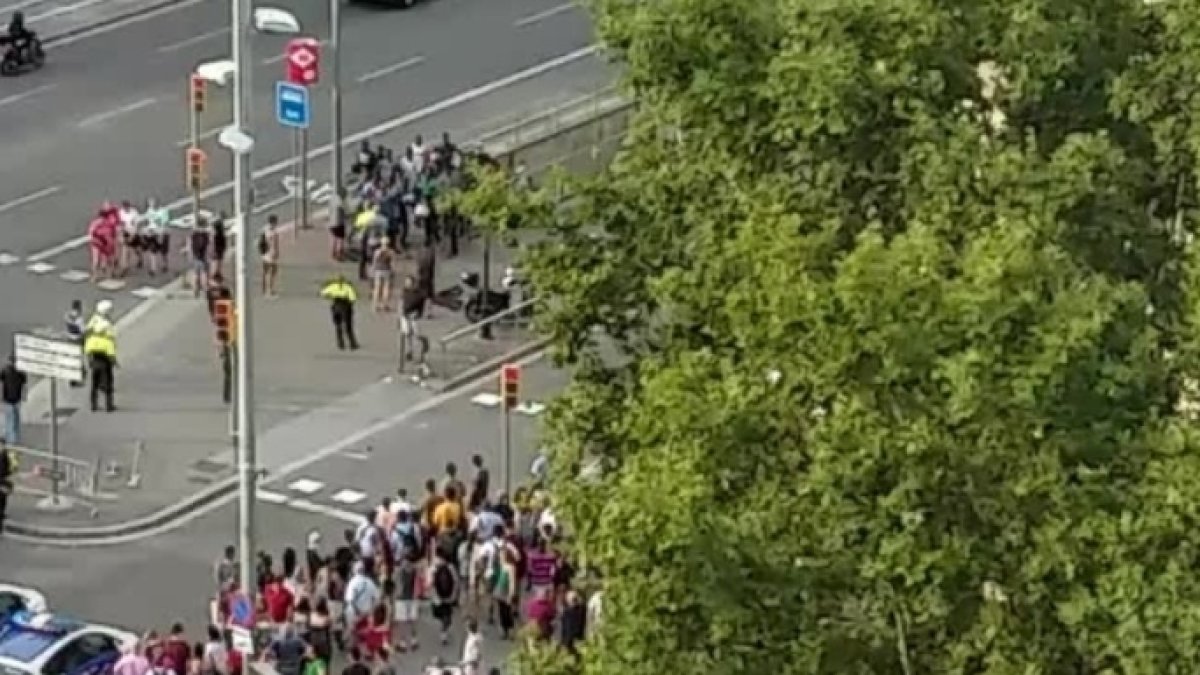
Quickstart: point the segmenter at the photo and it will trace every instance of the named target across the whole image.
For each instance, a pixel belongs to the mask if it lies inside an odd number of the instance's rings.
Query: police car
[[[8,618],[0,630],[0,675],[102,675],[109,672],[124,648],[133,648],[138,639],[135,634],[114,628],[85,622],[49,613],[20,612]]]
[[[0,626],[13,615],[19,612],[29,612],[38,613],[45,612],[48,608],[44,596],[39,592],[33,589],[0,583]]]

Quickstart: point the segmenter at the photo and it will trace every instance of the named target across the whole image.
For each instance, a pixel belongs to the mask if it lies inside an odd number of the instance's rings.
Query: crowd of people
[[[394,675],[398,654],[419,653],[422,627],[432,620],[443,654],[449,648],[457,657],[428,660],[426,672],[479,675],[502,667],[503,652],[486,647],[489,640],[509,641],[520,635],[532,640],[555,641],[572,654],[601,618],[601,595],[583,591],[597,576],[580,574],[562,546],[565,535],[554,514],[550,495],[536,482],[509,495],[490,491],[489,473],[480,456],[474,456],[469,484],[460,479],[457,466],[448,463],[443,480],[428,479],[418,500],[402,489],[383,499],[335,546],[326,548],[318,531],[310,532],[302,550],[285,548],[277,562],[269,553],[258,552],[254,575],[256,605],[251,623],[257,627],[258,644],[251,658],[270,663],[280,675],[327,675],[337,660],[343,675]],[[215,561],[211,624],[204,641],[189,645],[183,625],[177,624],[164,634],[152,632],[116,664],[113,675],[225,675],[238,672],[246,657],[233,647],[233,627],[239,624],[238,598],[245,598],[236,548],[228,546]]]

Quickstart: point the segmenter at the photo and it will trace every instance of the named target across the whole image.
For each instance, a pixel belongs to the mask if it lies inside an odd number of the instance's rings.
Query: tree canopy
[[[546,427],[559,517],[572,525],[576,552],[603,570],[605,621],[578,664],[533,658],[525,670],[610,675],[679,673],[1016,674],[1189,674],[1200,672],[1199,447],[1187,400],[1197,368],[1196,166],[1200,143],[1200,0],[981,0],[971,3],[930,0],[592,0],[598,32],[639,106],[624,151],[600,176],[570,179],[571,208],[550,208],[547,194],[505,191],[497,178],[483,181],[465,208],[479,219],[543,231],[522,262],[548,306],[540,321],[559,358],[578,367],[573,385],[552,407]],[[607,468],[600,481],[576,481],[575,468],[594,457]]]

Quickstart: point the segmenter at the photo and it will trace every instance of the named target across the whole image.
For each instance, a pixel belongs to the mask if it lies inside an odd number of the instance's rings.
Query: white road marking
[[[276,64],[282,62],[286,57],[286,53],[280,53],[262,60],[259,64],[264,66]],[[321,46],[326,46],[330,44],[330,40],[326,38],[319,41]]]
[[[185,0],[177,4],[173,4],[143,13],[134,15],[122,20],[84,30],[77,34],[65,38],[52,40],[46,45],[46,49],[56,49],[64,47],[98,36],[144,22],[197,5],[212,1],[210,0]]]
[[[352,505],[362,501],[367,497],[366,493],[350,489],[343,489],[330,497],[333,501],[348,505]]]
[[[307,478],[302,478],[288,485],[288,489],[308,495],[311,495],[319,491],[324,487],[324,483],[322,482]]]
[[[80,2],[55,8],[46,12],[26,18],[25,20],[27,24],[37,22],[52,17],[70,13],[81,9],[100,4],[109,0],[81,0]]]
[[[225,35],[230,31],[230,27],[223,27],[187,38],[176,42],[161,46],[156,50],[160,53],[168,53],[181,50],[194,45],[200,44],[211,39]]]
[[[29,272],[40,275],[46,274],[54,270],[56,266],[45,263],[38,262],[30,265],[26,268]]]
[[[10,266],[20,262],[21,258],[14,254],[7,252],[0,252],[0,266]]]
[[[81,270],[67,270],[60,274],[58,278],[71,283],[79,283],[87,280],[91,277],[89,273]],[[43,265],[46,263],[36,263]]]
[[[349,523],[362,523],[363,515],[354,513],[333,507],[316,504],[304,499],[293,499],[283,494],[265,490],[259,490],[257,494],[261,501],[295,509],[304,512],[317,515],[323,515],[331,518]]]
[[[22,92],[0,98],[0,107],[6,106],[23,101],[56,88],[56,84],[50,83]]]
[[[514,22],[514,26],[519,27],[523,27],[531,25],[556,15],[577,9],[578,5],[573,2],[568,2],[528,16],[519,19]]]
[[[521,403],[515,408],[516,412],[532,417],[541,414],[546,409],[546,405],[533,401],[526,401]]]
[[[400,62],[392,64],[365,74],[357,78],[358,84],[364,84],[369,82],[412,67],[419,65],[425,61],[424,56],[416,56]]]
[[[105,279],[97,282],[97,287],[102,290],[111,292],[118,291],[124,288],[127,282],[122,279]]]
[[[148,299],[155,296],[160,292],[159,288],[148,286],[143,286],[131,291],[131,294],[142,299]]]
[[[471,403],[486,408],[493,408],[499,405],[502,400],[500,396],[492,393],[481,393],[471,398]]]
[[[426,107],[386,121],[352,134],[343,139],[343,148],[352,148],[361,142],[415,123],[459,106],[598,54],[600,49],[598,45],[591,45],[554,58],[501,78],[470,89]],[[88,241],[86,234],[28,256],[29,261],[44,260],[86,245]],[[289,158],[254,171],[253,178],[257,180],[290,170],[299,162],[296,158]],[[209,188],[201,193],[201,198],[206,200],[223,195],[231,190],[234,184],[230,181]],[[325,144],[310,151],[308,157],[310,161],[330,154],[332,145]],[[166,205],[167,210],[174,211],[191,206],[191,197],[186,197]],[[208,0],[189,0],[185,5],[175,5],[176,9]],[[275,62],[283,60],[281,55]]]
[[[62,185],[54,185],[32,193],[22,196],[0,205],[0,213],[4,213],[57,193],[62,189]]]
[[[224,128],[215,128],[203,132],[198,135],[198,140],[203,141],[218,136]],[[183,139],[176,142],[176,148],[184,148],[188,147],[192,144],[192,140],[190,139]]]
[[[23,0],[22,2],[2,7],[0,7],[0,15],[7,15],[14,11],[20,10],[43,3],[47,0]]]
[[[157,103],[157,99],[153,97],[148,97],[119,107],[114,109],[97,114],[80,121],[77,126],[83,128],[92,127],[125,114],[149,107]]]

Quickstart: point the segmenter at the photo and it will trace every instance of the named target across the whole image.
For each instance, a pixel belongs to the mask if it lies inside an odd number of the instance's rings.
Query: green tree
[[[604,571],[605,620],[597,638],[575,666],[532,653],[522,663],[527,673],[831,673],[1146,674],[1200,672],[1196,529],[1200,476],[1192,420],[1178,410],[1197,365],[1197,267],[1190,241],[1198,132],[1192,112],[1200,66],[1197,2],[988,0],[970,5],[926,0],[594,1],[597,25],[640,105],[624,152],[604,175],[570,181],[572,208],[551,209],[546,195],[506,192],[495,177],[470,211],[482,220],[543,231],[523,260],[547,305],[541,324],[562,360],[578,366],[574,384],[552,407],[546,426],[560,516],[575,529],[575,552]],[[578,481],[578,467],[599,458],[607,471],[599,481]]]

